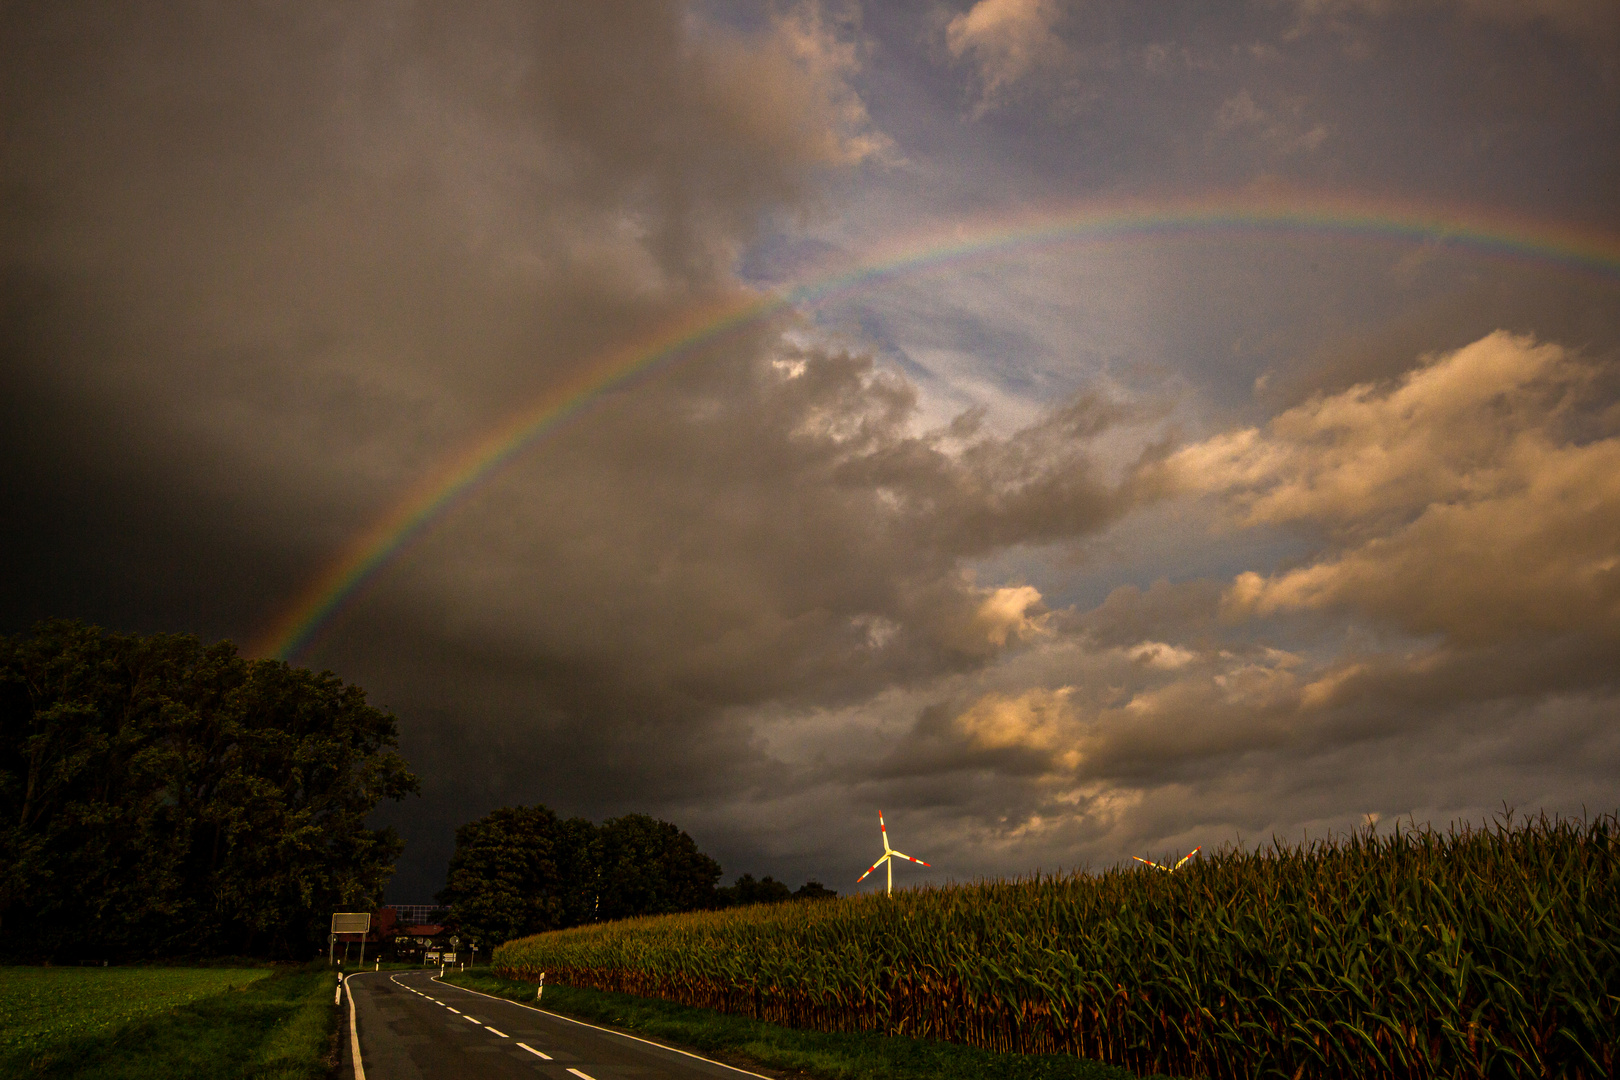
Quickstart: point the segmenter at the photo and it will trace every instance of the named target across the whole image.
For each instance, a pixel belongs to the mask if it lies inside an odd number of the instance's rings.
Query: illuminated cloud
[[[1385,619],[1414,634],[1442,632],[1455,641],[1482,642],[1529,635],[1620,631],[1620,550],[1620,441],[1602,395],[1601,369],[1559,346],[1499,332],[1450,354],[1435,357],[1390,384],[1361,384],[1290,409],[1260,428],[1243,429],[1180,450],[1166,463],[1177,484],[1226,499],[1243,525],[1287,525],[1321,529],[1331,546],[1309,564],[1272,573],[1245,572],[1229,587],[1222,604],[1229,617],[1342,608]]]
[[[1053,29],[1060,12],[1054,0],[979,0],[970,9],[953,17],[946,26],[946,44],[954,58],[972,57],[982,83],[981,113],[1002,92],[1038,67],[1062,57],[1065,49]]]
[[[1048,758],[1050,767],[1072,772],[1080,765],[1081,755],[1078,722],[1066,702],[1073,688],[1061,687],[1054,690],[1031,690],[1014,697],[991,695],[979,699],[955,718],[956,727],[975,750],[990,751],[1015,748],[1035,752]]]
[[[852,165],[871,158],[890,159],[894,152],[894,141],[874,126],[866,105],[850,82],[863,68],[859,5],[852,2],[841,5],[833,12],[816,0],[808,0],[774,13],[772,43],[785,50],[809,78],[781,80],[779,72],[761,71],[756,75],[776,82],[755,84],[769,88],[798,88],[809,97],[780,111],[772,118],[778,127],[787,118],[812,117],[827,141],[826,158],[835,164]],[[757,42],[744,42],[744,49],[757,49]]]
[[[976,613],[976,621],[984,630],[989,641],[997,646],[1005,645],[1009,638],[1021,638],[1030,636],[1041,629],[1038,617],[1031,617],[1029,611],[1042,608],[1040,594],[1035,588],[1025,585],[991,590]]]

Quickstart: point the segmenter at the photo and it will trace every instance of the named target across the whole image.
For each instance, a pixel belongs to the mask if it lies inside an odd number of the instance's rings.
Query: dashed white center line
[[[463,1019],[467,1020],[475,1024],[482,1026],[482,1022],[478,1021],[474,1018],[463,1014]]]
[[[517,1046],[539,1057],[544,1060],[553,1060],[550,1056],[522,1042],[517,1042]]]
[[[449,1006],[444,1006],[447,1008],[453,1013],[455,1013],[458,1015],[462,1015],[459,1010]]]
[[[568,1068],[567,1071],[582,1080],[595,1080],[587,1074],[577,1069],[572,1068]]]
[[[501,1038],[510,1038],[506,1034],[495,1029],[491,1026],[485,1025],[487,1030]]]

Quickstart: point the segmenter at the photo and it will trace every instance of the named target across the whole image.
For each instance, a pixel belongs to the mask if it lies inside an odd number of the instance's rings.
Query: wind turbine
[[[1184,864],[1201,850],[1201,844],[1171,866],[1167,866],[1136,856],[1131,857],[1137,861],[1166,872],[1173,872],[1180,869]]]
[[[883,817],[880,810],[880,829],[885,850],[883,856],[878,860],[857,880],[856,885],[861,882],[881,865],[888,864],[887,871],[887,893],[892,895],[892,857],[898,857],[931,868],[931,864],[894,850],[889,845],[886,828]]]

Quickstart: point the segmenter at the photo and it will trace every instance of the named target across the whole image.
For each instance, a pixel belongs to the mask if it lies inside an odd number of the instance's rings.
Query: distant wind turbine
[[[1136,856],[1131,857],[1137,861],[1166,872],[1173,872],[1180,869],[1184,864],[1201,850],[1201,844],[1171,866],[1167,866]]]
[[[883,856],[878,860],[857,880],[856,885],[861,882],[881,865],[887,864],[887,893],[892,895],[892,858],[898,857],[931,868],[931,864],[894,850],[889,845],[886,828],[881,810],[879,815],[884,851]]]

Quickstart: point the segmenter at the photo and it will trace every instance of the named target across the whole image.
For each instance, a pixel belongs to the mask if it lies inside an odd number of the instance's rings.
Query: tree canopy
[[[329,672],[319,674],[275,661],[245,659],[228,641],[209,646],[190,635],[127,636],[74,622],[52,622],[0,644],[0,957],[65,961],[217,954],[304,956],[324,943],[330,911],[375,907],[402,847],[392,829],[367,829],[363,819],[384,798],[400,799],[418,785],[396,748],[396,720]]]
[[[793,891],[785,884],[768,875],[756,880],[752,874],[744,873],[732,885],[719,888],[717,894],[722,906],[738,906],[767,903],[779,903],[793,898]]]
[[[812,879],[793,892],[793,898],[803,900],[818,900],[835,899],[838,895],[836,890],[829,889],[820,882]]]
[[[790,890],[788,886],[769,875],[756,880],[752,874],[744,873],[731,885],[716,889],[718,906],[724,907],[779,903],[791,900],[810,900],[833,899],[837,897],[836,891],[828,889],[820,881],[810,880],[796,890]]]
[[[489,947],[521,936],[593,921],[714,907],[721,868],[678,826],[638,813],[610,819],[598,826],[582,818],[562,819],[545,806],[504,807],[458,828],[445,890],[437,898],[450,909],[452,920],[467,937]]]
[[[544,805],[505,807],[458,828],[446,888],[437,896],[460,931],[483,948],[532,934],[596,921],[739,905],[837,897],[835,892],[812,880],[795,891],[770,876],[741,875],[732,886],[716,887],[722,870],[679,826],[640,813],[610,819],[597,826],[583,818],[562,819]]]
[[[499,808],[484,818],[459,826],[445,888],[436,899],[449,910],[452,922],[473,941],[492,947],[510,938],[581,922],[581,912],[570,908],[570,892],[581,884],[569,856],[568,829],[549,808],[540,805]],[[587,901],[582,914],[588,918],[590,907]]]
[[[630,814],[605,821],[598,831],[599,902],[597,918],[609,919],[701,909],[714,906],[715,888],[723,870],[718,862],[699,851],[691,837],[675,825],[643,814]]]

